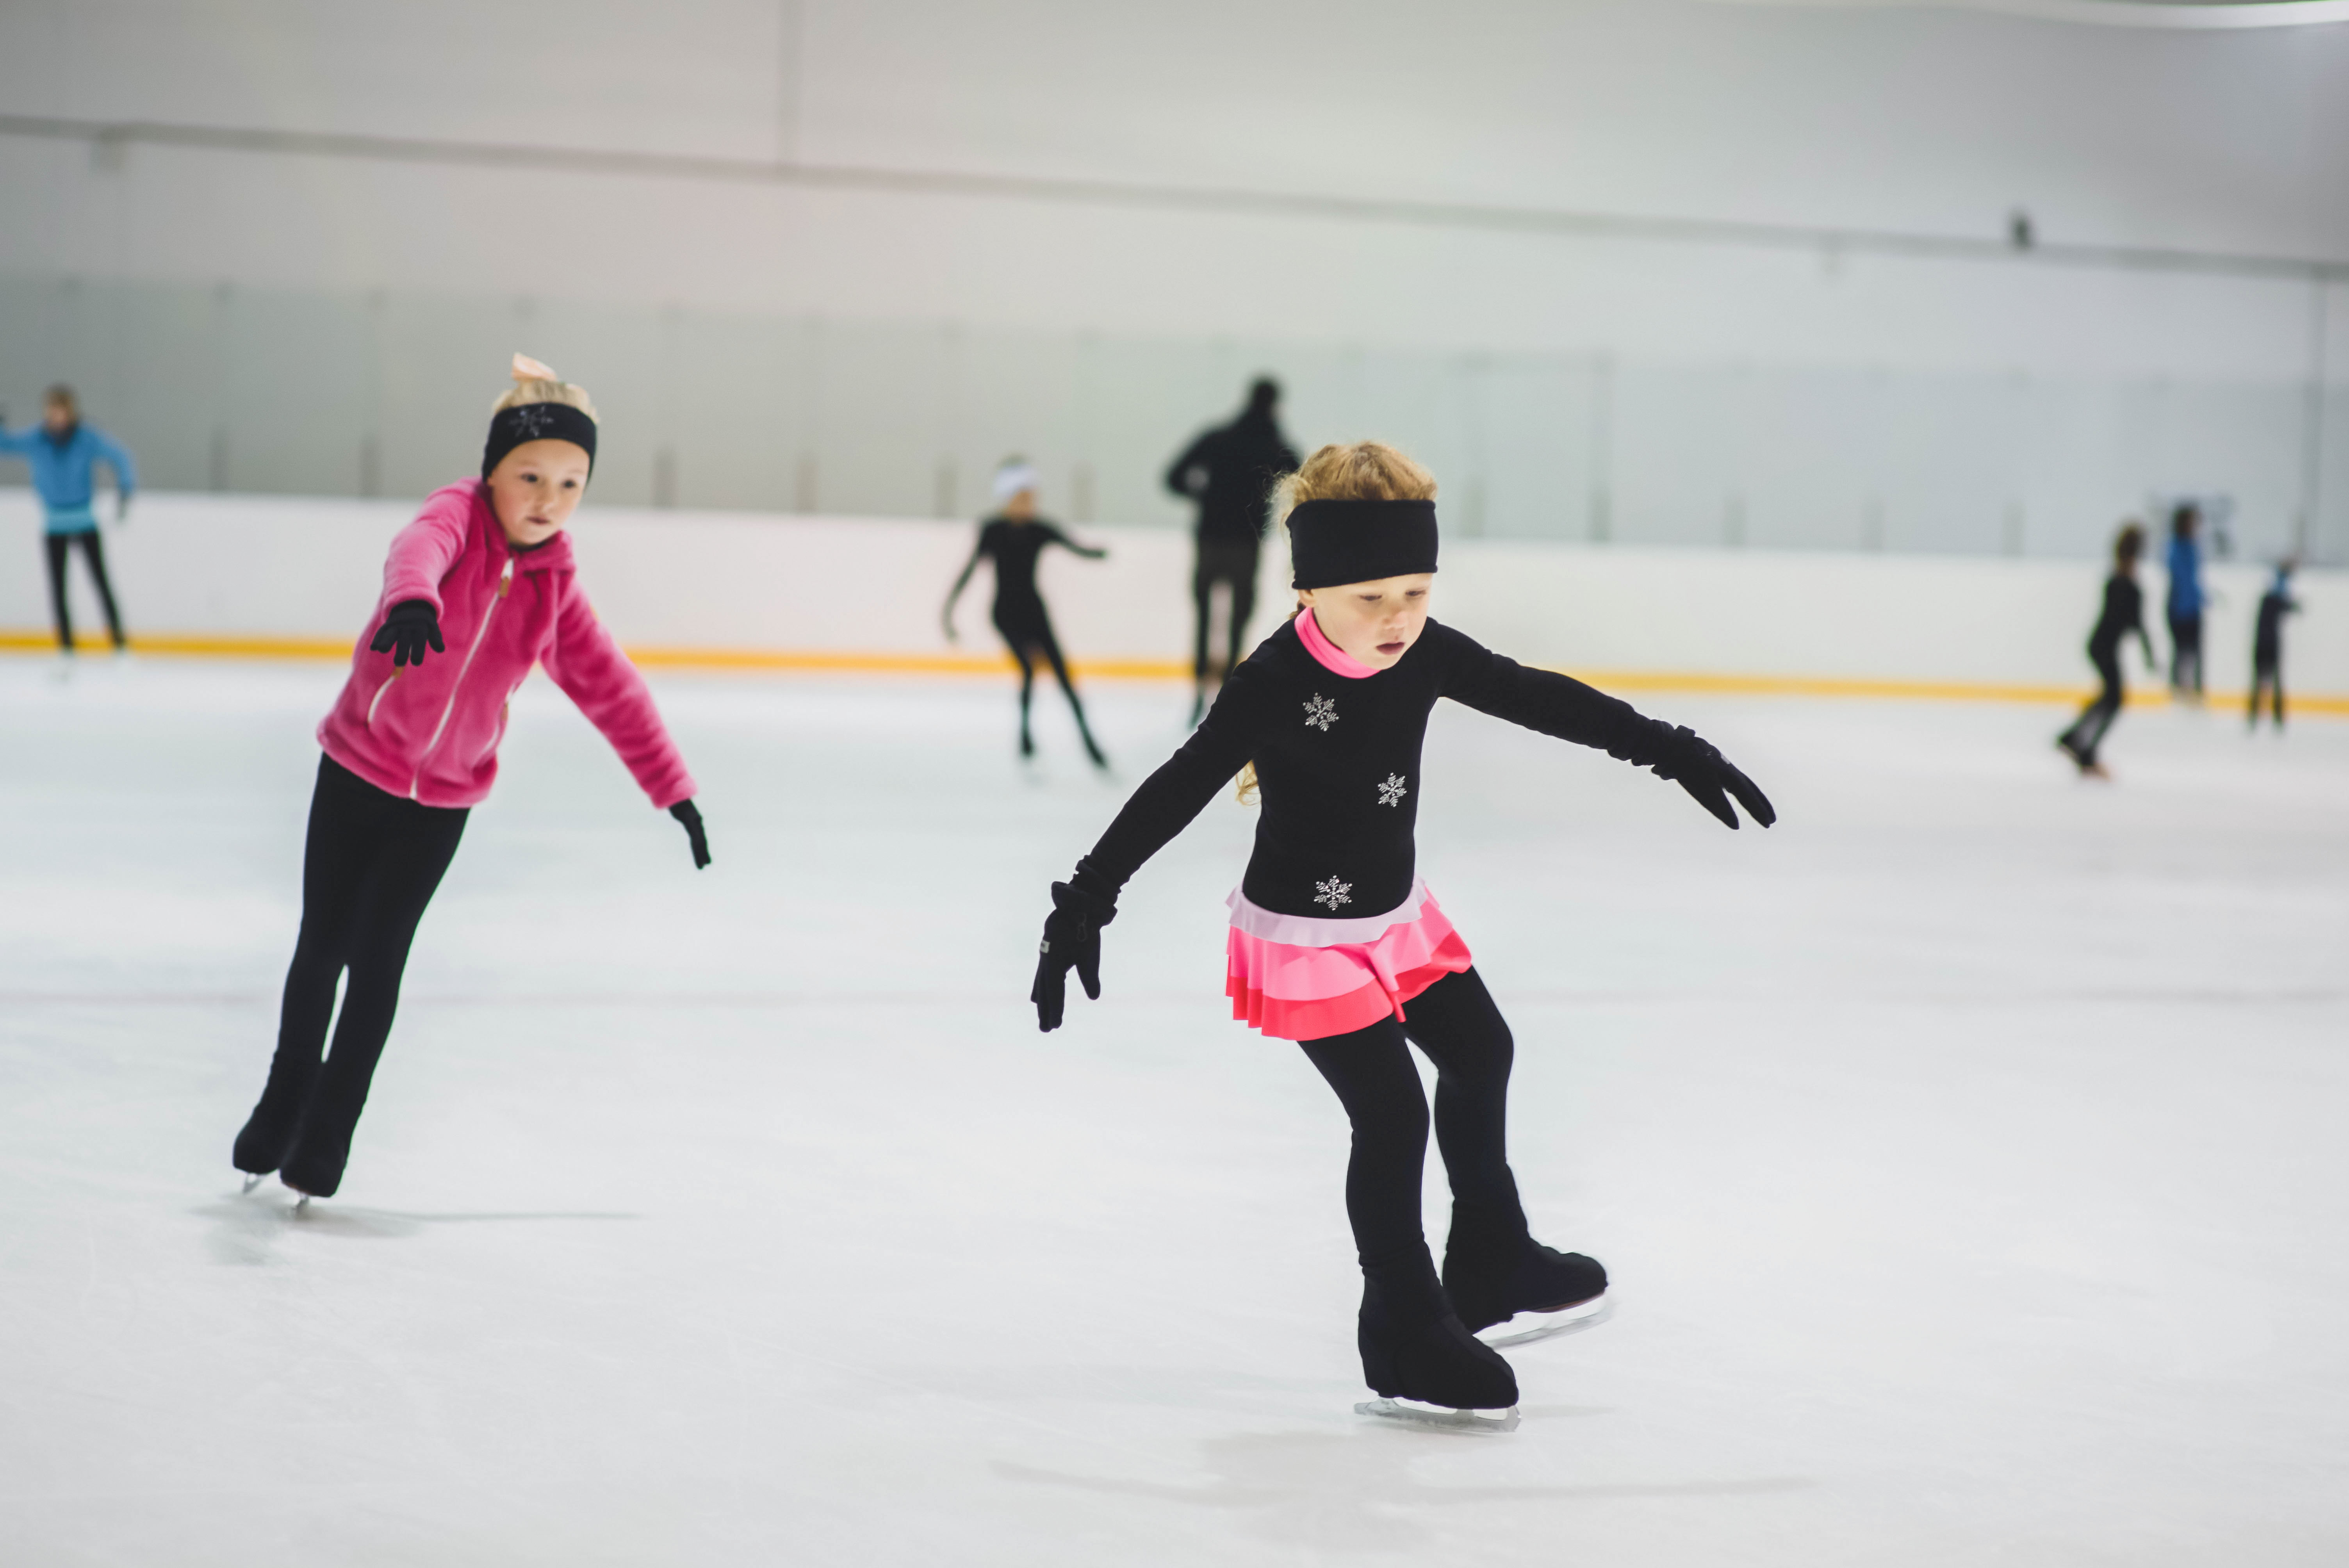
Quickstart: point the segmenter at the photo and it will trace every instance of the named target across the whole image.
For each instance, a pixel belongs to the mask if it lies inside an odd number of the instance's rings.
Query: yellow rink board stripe
[[[2085,701],[2092,688],[2055,685],[1846,677],[1574,669],[1564,672],[1611,690],[2075,705]],[[647,668],[909,675],[1000,676],[1017,667],[1008,655],[972,653],[895,653],[641,646],[627,649],[631,659]],[[212,634],[141,634],[133,645],[140,655],[295,660],[347,660],[353,644],[343,639]],[[1180,660],[1101,659],[1074,661],[1073,672],[1091,678],[1187,681],[1191,667]],[[2287,693],[2288,706],[2297,713],[2349,716],[2349,695]],[[0,650],[42,653],[55,649],[53,634],[0,628]],[[2163,706],[2168,701],[2166,689],[2149,685],[2131,695],[2130,707]],[[2207,698],[2212,707],[2240,707],[2243,692],[2213,692]],[[77,637],[77,647],[100,655],[109,648],[103,637]]]

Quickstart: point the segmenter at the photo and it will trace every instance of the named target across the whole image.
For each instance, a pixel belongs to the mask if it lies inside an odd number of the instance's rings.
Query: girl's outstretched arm
[[[942,623],[947,641],[951,644],[958,639],[953,623],[953,613],[959,597],[973,575],[980,559],[985,552],[986,534],[983,526],[970,555],[951,588],[942,610]]]
[[[1114,918],[1118,893],[1141,865],[1181,831],[1251,758],[1269,722],[1269,710],[1249,665],[1236,669],[1201,725],[1179,750],[1139,786],[1090,853],[1081,859],[1070,881],[1052,884],[1054,910],[1047,919],[1032,994],[1041,1031],[1056,1029],[1063,1020],[1067,973],[1074,967],[1089,998],[1099,998],[1099,931]]]
[[[1741,825],[1732,798],[1757,822],[1767,828],[1777,819],[1774,807],[1753,781],[1693,731],[1643,716],[1627,703],[1566,676],[1521,665],[1450,628],[1431,623],[1425,634],[1444,661],[1444,695],[1482,711],[1547,735],[1606,750],[1611,757],[1652,769],[1661,778],[1678,782],[1692,798],[1733,830]]]
[[[698,791],[666,727],[642,676],[595,616],[585,594],[573,586],[558,605],[554,637],[540,660],[547,674],[605,738],[655,807],[667,810],[690,799]]]
[[[1084,559],[1096,560],[1105,558],[1108,552],[1105,547],[1087,546],[1075,542],[1055,524],[1048,522],[1035,524],[1044,531],[1048,542],[1058,544]]]

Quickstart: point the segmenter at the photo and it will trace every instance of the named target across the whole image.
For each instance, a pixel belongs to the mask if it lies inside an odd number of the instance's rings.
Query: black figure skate
[[[1494,1346],[1516,1346],[1597,1326],[1613,1314],[1604,1266],[1584,1254],[1559,1252],[1531,1239],[1520,1208],[1513,1200],[1489,1208],[1455,1202],[1443,1275],[1444,1289],[1465,1328]]]
[[[1516,1379],[1505,1358],[1469,1332],[1446,1301],[1423,1245],[1403,1266],[1368,1269],[1358,1324],[1358,1341],[1367,1383],[1381,1398],[1356,1405],[1357,1414],[1456,1430],[1506,1432],[1518,1426]]]

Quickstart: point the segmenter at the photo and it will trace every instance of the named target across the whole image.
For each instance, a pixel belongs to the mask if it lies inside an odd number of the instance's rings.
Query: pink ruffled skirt
[[[1468,948],[1422,882],[1402,906],[1383,915],[1350,919],[1321,919],[1278,914],[1255,904],[1236,890],[1230,897],[1226,991],[1236,1017],[1271,1037],[1301,1041],[1353,1032],[1385,1017],[1404,1018],[1404,1005],[1448,974],[1464,972],[1474,963]]]

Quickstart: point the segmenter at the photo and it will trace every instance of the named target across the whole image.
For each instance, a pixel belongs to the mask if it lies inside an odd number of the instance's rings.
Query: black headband
[[[502,408],[493,414],[484,451],[481,476],[486,480],[501,461],[517,446],[541,439],[564,440],[584,449],[589,459],[591,475],[596,445],[596,424],[585,412],[564,403],[540,402]]]
[[[1436,571],[1438,531],[1433,500],[1321,500],[1302,501],[1288,516],[1295,588],[1304,590]]]

